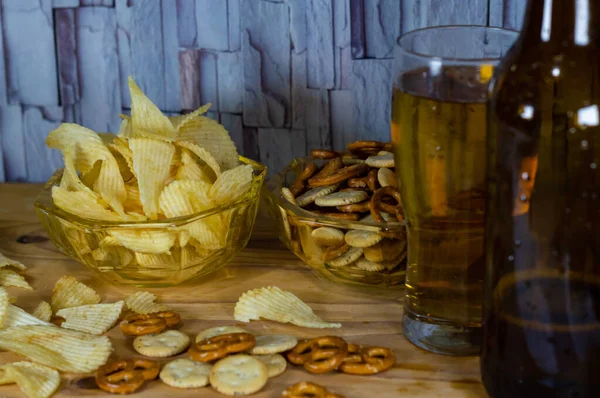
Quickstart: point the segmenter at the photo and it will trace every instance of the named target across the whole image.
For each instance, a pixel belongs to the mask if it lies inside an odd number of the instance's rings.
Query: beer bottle
[[[484,317],[484,339],[481,362],[482,378],[490,397],[600,397],[600,39],[600,0],[530,0],[522,33],[504,60],[492,84],[488,116],[488,197],[485,240],[486,262]]]

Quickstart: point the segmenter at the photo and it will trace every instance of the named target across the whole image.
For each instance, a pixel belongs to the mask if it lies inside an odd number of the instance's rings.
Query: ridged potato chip
[[[140,200],[143,206],[144,212],[150,219],[157,219],[158,215],[158,200],[161,192],[169,175],[170,167],[173,156],[175,152],[175,147],[169,143],[150,139],[130,139],[129,144],[133,154],[133,162],[135,175],[137,176],[140,193]]]
[[[125,184],[135,178],[133,170],[133,155],[131,151],[127,145],[122,145],[127,141],[121,140],[117,140],[116,142],[108,145],[109,149],[115,158],[117,162],[121,176],[122,175]]]
[[[59,310],[56,315],[65,319],[60,327],[98,335],[105,333],[113,327],[121,315],[124,305],[123,301],[109,304],[96,304],[67,308]]]
[[[181,164],[178,169],[175,178],[178,180],[186,180],[203,181],[212,184],[214,181],[212,168],[211,170],[209,166],[202,166],[198,164],[188,150],[182,147]]]
[[[167,217],[171,218],[189,215],[209,209],[213,206],[213,202],[208,198],[207,194],[211,185],[203,181],[181,180],[173,182],[164,188],[159,199],[159,205],[160,209]]]
[[[49,303],[45,301],[41,301],[32,313],[32,315],[41,320],[45,322],[50,322],[51,318],[52,318],[53,312],[51,307]],[[1,321],[0,324],[1,326]]]
[[[158,304],[154,302],[156,295],[148,292],[139,291],[125,298],[125,303],[128,308],[132,311],[139,314],[145,314],[166,311],[170,310],[170,308],[163,304]]]
[[[23,356],[33,361],[57,370],[67,372],[76,372],[87,373],[95,371],[99,366],[105,364],[113,348],[109,338],[105,336],[96,336],[57,327],[53,325],[49,326],[39,325],[30,325],[9,328],[0,331],[0,348]]]
[[[132,212],[140,214],[144,214],[143,206],[140,200],[139,192],[139,188],[136,180],[135,184],[126,184],[126,189],[127,195],[126,199],[123,204],[125,212]]]
[[[10,297],[7,291],[2,287],[0,287],[0,327],[2,326],[5,318],[7,314],[9,305],[10,303]]]
[[[20,262],[9,258],[0,253],[0,268],[7,267],[11,267],[16,269],[20,271],[22,271],[26,270],[26,266]]]
[[[114,229],[109,231],[110,234],[118,240],[121,245],[135,252],[159,254],[165,253],[169,253],[174,244],[177,237],[177,233],[173,231],[161,229],[149,230],[151,229],[139,230],[120,230]]]
[[[211,187],[208,194],[210,198],[214,200],[216,204],[222,204],[237,198],[247,191],[252,182],[253,174],[253,170],[251,165],[241,165],[222,173]]]
[[[28,313],[22,309],[9,303],[2,325],[2,329],[21,326],[32,325],[45,325],[47,326],[52,324],[45,321],[41,320],[33,315]]]
[[[221,173],[221,168],[214,156],[209,152],[205,149],[193,143],[183,141],[179,141],[175,144],[189,150],[192,154],[196,155],[199,159],[211,168],[217,178]]]
[[[140,137],[151,138],[170,142],[176,138],[177,130],[173,125],[167,116],[164,115],[160,110],[142,91],[137,85],[132,77],[129,77],[128,82],[131,99],[131,135],[136,138]]]
[[[102,301],[100,297],[93,289],[78,281],[73,276],[62,276],[56,283],[53,289],[51,301],[51,305],[54,311],[58,311],[60,309],[92,304],[96,304]]]
[[[134,257],[130,250],[121,246],[100,246],[92,252],[92,257],[97,261],[104,262],[117,263],[120,267],[124,267],[129,265],[132,261]]]
[[[23,276],[14,271],[10,269],[4,268],[0,268],[0,286],[11,287],[16,287],[25,289],[29,290],[33,290],[33,287],[27,282]]]
[[[192,143],[207,150],[216,160],[222,170],[227,170],[236,167],[239,163],[237,150],[234,143],[226,129],[216,121],[207,117],[201,116],[188,119],[188,120],[180,125],[177,140]]]
[[[55,185],[52,189],[52,196],[54,204],[59,208],[82,218],[106,221],[119,221],[123,219],[118,214],[107,209],[95,200],[85,191],[70,191]]]
[[[197,117],[202,115],[209,111],[213,103],[208,103],[193,111],[189,113],[177,116],[169,117],[169,119],[177,130],[180,131],[182,127],[184,127],[191,121]]]
[[[313,310],[305,303],[296,296],[290,292],[285,291],[275,286],[268,286],[270,287],[259,288],[248,291],[242,294],[236,304],[234,311],[234,319],[244,322],[248,322],[254,320],[266,319],[284,323],[291,323],[300,326],[312,328],[341,328],[341,323],[332,323],[326,322],[314,314]]]
[[[64,169],[60,184],[60,187],[65,189],[69,191],[81,191],[86,193],[90,197],[89,200],[93,202],[97,202],[100,203],[100,196],[91,189],[81,181],[77,172],[75,165],[75,161],[72,155],[68,151],[63,154]]]
[[[26,396],[33,398],[49,398],[55,393],[60,385],[60,377],[59,372],[48,367],[29,362],[23,361],[21,362],[16,362],[0,366],[0,385],[16,383]]]
[[[135,253],[135,258],[138,265],[145,268],[158,269],[166,268],[169,269],[173,269],[179,265],[178,259],[175,255],[165,254],[157,254]]]

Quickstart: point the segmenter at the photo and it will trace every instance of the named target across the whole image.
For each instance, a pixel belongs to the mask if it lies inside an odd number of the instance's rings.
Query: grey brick
[[[240,0],[228,0],[228,28],[229,50],[232,51],[240,51],[241,47],[241,31],[240,8]]]
[[[55,10],[55,18],[56,26],[58,67],[59,77],[60,101],[61,105],[70,105],[75,103],[79,100],[80,94],[77,57],[76,51],[77,47],[76,35],[77,31],[75,21],[75,9],[64,8]]]
[[[25,107],[23,113],[23,134],[27,139],[27,143],[25,147],[25,156],[28,182],[44,182],[59,168],[63,166],[62,158],[60,152],[56,150],[47,148],[45,140],[49,132],[60,125],[62,118],[62,109],[59,107],[47,107],[43,108],[33,107]]]
[[[307,33],[306,4],[307,0],[286,0],[290,9],[290,32],[292,44],[295,53],[302,53],[307,47]]]
[[[400,33],[400,2],[397,0],[364,0],[365,35],[366,45],[366,56],[370,58],[392,58],[396,40]]]
[[[327,89],[306,89],[307,96],[306,109],[306,145],[308,150],[315,149],[330,149],[332,144],[330,122],[329,95]]]
[[[242,116],[238,114],[224,113],[220,113],[220,121],[221,123],[229,133],[237,148],[239,153],[243,152],[244,144],[243,127],[242,120]]]
[[[212,52],[202,51],[201,50],[199,60],[200,80],[199,91],[201,104],[212,103],[211,111],[218,112],[219,106],[217,64],[217,54]]]
[[[307,86],[307,82],[306,51],[299,53],[292,53],[292,127],[296,129],[305,129]]]
[[[196,109],[201,106],[200,89],[201,80],[200,77],[200,50],[184,50],[179,53],[180,78],[181,92],[181,103],[182,109],[189,110]]]
[[[195,0],[177,0],[176,2],[177,18],[178,34],[179,46],[187,48],[193,48],[195,45],[197,32],[195,10]]]
[[[116,0],[115,9],[116,9],[117,27],[118,54],[119,64],[120,90],[122,106],[129,108],[131,105],[131,101],[128,88],[128,76],[132,75],[131,46],[131,27],[132,9],[133,7],[128,5],[128,0]]]
[[[25,145],[22,121],[22,110],[20,105],[2,105],[0,108],[0,149],[3,154],[5,176],[7,181],[27,181],[27,168],[25,154]]]
[[[331,2],[319,0],[307,0],[307,64],[308,86],[311,88],[334,88],[335,84],[334,55],[333,20],[333,11]]]
[[[295,158],[306,155],[306,133],[302,130],[272,129],[258,129],[258,142],[260,150],[260,162],[267,166],[269,175],[274,175],[280,171]]]
[[[177,33],[177,23],[176,4],[175,0],[162,0],[162,24],[164,60],[164,72],[163,79],[165,90],[165,103],[161,109],[171,111],[177,111],[181,110],[181,106],[179,78],[179,68],[178,53],[179,49]]]
[[[196,0],[196,26],[197,30],[196,43],[197,48],[216,50],[229,50],[227,1],[223,0],[216,1],[212,0]]]
[[[241,113],[243,106],[243,93],[244,89],[243,74],[243,69],[241,52],[222,52],[217,55],[218,59],[217,63],[218,85],[219,109],[222,112]]]
[[[330,98],[331,125],[332,131],[332,147],[336,150],[345,150],[348,144],[355,141],[353,114],[354,99],[351,90],[334,90],[329,92]]]

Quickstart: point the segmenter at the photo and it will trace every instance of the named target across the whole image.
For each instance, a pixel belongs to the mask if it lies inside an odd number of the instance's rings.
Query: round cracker
[[[296,198],[296,202],[298,206],[303,207],[314,202],[317,198],[328,195],[334,192],[338,188],[337,184],[323,187],[318,187],[310,190],[306,192],[300,196]]]
[[[198,388],[208,385],[210,371],[212,367],[211,364],[194,361],[189,359],[181,358],[167,363],[161,371],[159,375],[160,379],[167,385],[178,388]]]
[[[400,240],[390,239],[386,238],[381,240],[380,242],[374,245],[364,248],[364,255],[366,259],[372,262],[381,262],[392,259],[396,258],[406,251],[406,247],[407,243],[406,240]]]
[[[214,389],[223,394],[232,396],[239,395],[248,395],[259,391],[266,383],[268,379],[268,368],[263,362],[249,355],[240,354],[227,357],[217,362],[212,368],[209,377],[210,384]]]
[[[364,191],[346,191],[344,192],[336,192],[325,196],[319,197],[315,199],[315,204],[322,207],[329,207],[345,205],[363,202],[368,198],[368,193]]]
[[[251,333],[243,328],[235,326],[220,326],[211,328],[204,330],[197,335],[195,341],[199,342],[209,338],[225,334],[236,333]]]
[[[281,193],[282,197],[292,204],[295,205],[297,205],[296,199],[295,199],[294,195],[289,188],[285,187],[284,186],[281,190]]]
[[[335,267],[340,267],[345,266],[351,264],[357,260],[362,256],[363,252],[362,248],[351,247],[349,250],[342,255],[328,262],[329,265]]]
[[[377,178],[379,183],[382,187],[391,186],[398,188],[398,183],[396,175],[391,169],[387,168],[380,168],[377,173]]]
[[[188,346],[190,342],[190,339],[187,335],[175,330],[168,330],[158,334],[154,334],[138,336],[134,339],[133,344],[134,349],[139,353],[145,356],[161,358],[176,355],[184,351]]]
[[[383,263],[370,262],[372,261],[367,260],[363,257],[362,257],[354,263],[355,266],[360,269],[364,271],[373,272],[381,271],[387,268],[385,266]]]
[[[352,247],[361,248],[366,248],[374,245],[380,242],[384,238],[376,232],[361,230],[349,230],[345,235],[345,239],[346,243]]]
[[[256,336],[256,342],[255,347],[251,349],[250,353],[259,355],[280,353],[291,349],[297,345],[298,341],[296,337],[288,335],[279,335],[275,334],[275,335]]]
[[[342,244],[345,242],[344,237],[344,232],[338,229],[331,227],[321,227],[314,229],[311,233],[314,243],[320,246],[337,246]]]
[[[382,155],[372,156],[366,159],[365,163],[369,166],[377,168],[383,168],[381,167],[389,168],[393,168],[395,165],[394,157],[392,153]]]
[[[277,376],[283,373],[286,369],[287,365],[287,361],[282,355],[278,354],[270,354],[266,355],[255,355],[254,357],[262,362],[267,366],[268,374],[269,378]]]

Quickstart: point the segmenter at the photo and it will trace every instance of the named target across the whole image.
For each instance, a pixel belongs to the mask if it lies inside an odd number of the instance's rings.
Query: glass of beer
[[[451,355],[478,355],[481,346],[484,267],[484,224],[486,189],[486,115],[489,82],[496,66],[517,37],[517,33],[505,29],[474,26],[447,26],[412,31],[399,38],[395,56],[392,115],[392,139],[395,145],[395,156],[408,233],[408,257],[403,325],[405,336],[414,344],[429,351]]]

